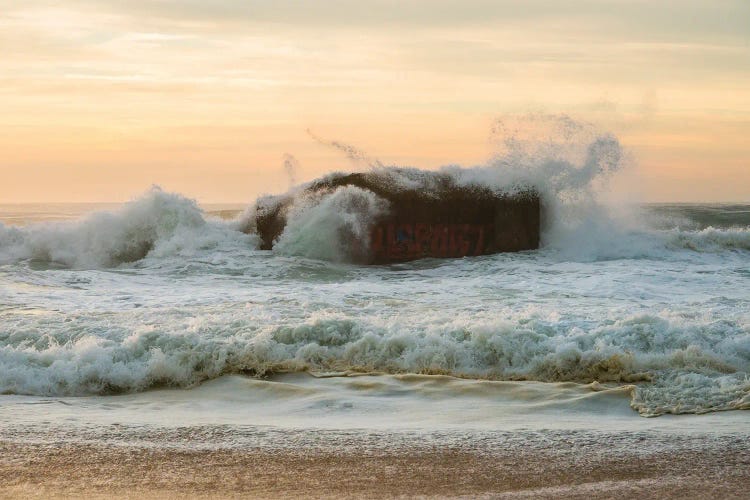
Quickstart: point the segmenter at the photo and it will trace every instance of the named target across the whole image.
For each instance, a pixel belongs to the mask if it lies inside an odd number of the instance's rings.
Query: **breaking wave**
[[[737,250],[750,251],[750,229],[746,228],[735,228],[725,229],[709,227],[705,229],[697,231],[690,231],[672,230],[667,233],[667,242],[669,247],[692,250],[698,252],[720,252],[724,250]]]
[[[356,262],[359,255],[364,255],[369,245],[370,231],[376,217],[387,212],[388,203],[370,191],[352,186],[342,186],[332,192],[317,196],[313,194],[296,197],[287,215],[287,224],[274,247],[276,252],[288,255],[295,255],[337,262]]]
[[[298,325],[260,325],[241,317],[207,314],[199,321],[177,322],[167,329],[137,325],[144,319],[134,315],[106,337],[95,337],[73,325],[58,324],[54,335],[40,334],[41,323],[1,335],[0,366],[4,375],[0,383],[0,393],[44,395],[82,395],[140,391],[156,386],[188,387],[205,380],[233,373],[247,373],[258,376],[287,371],[416,373],[499,380],[563,381],[635,384],[632,406],[644,415],[699,412],[750,408],[750,328],[734,321],[699,322],[650,315],[632,316],[587,330],[533,316],[503,321],[473,321],[463,317],[440,324],[409,325],[394,321],[318,315]],[[95,320],[85,330],[97,330],[101,325]]]
[[[627,166],[627,157],[616,137],[563,115],[532,115],[494,124],[498,151],[487,163],[473,167],[445,166],[438,172],[449,177],[456,186],[480,186],[501,193],[512,194],[531,189],[540,193],[543,204],[541,246],[570,261],[590,261],[626,258],[668,258],[671,251],[718,253],[726,251],[750,251],[750,211],[744,206],[686,207],[671,205],[646,209],[631,206],[626,209],[600,201],[615,176]],[[209,219],[193,200],[155,188],[116,211],[95,213],[76,221],[37,224],[25,227],[0,226],[0,263],[34,260],[78,268],[106,268],[143,259],[195,254],[217,248],[257,248],[255,217],[281,199],[292,199],[286,210],[288,223],[275,242],[273,252],[337,262],[356,262],[369,242],[369,231],[374,219],[388,211],[387,203],[371,191],[352,186],[316,193],[305,191],[310,183],[296,186],[280,197],[262,197],[231,223]],[[388,167],[347,145],[335,141],[325,143],[342,150],[352,161],[367,161],[370,168],[393,190],[409,189],[440,196],[439,178],[414,168]]]
[[[250,245],[253,239],[238,232],[217,221],[207,220],[203,212],[194,201],[177,194],[167,193],[156,187],[114,212],[97,212],[75,221],[37,224],[25,227],[17,227],[0,225],[0,263],[32,260],[63,265],[76,268],[104,268],[137,261],[147,257],[161,258],[178,255],[193,255],[197,252],[243,241]]]

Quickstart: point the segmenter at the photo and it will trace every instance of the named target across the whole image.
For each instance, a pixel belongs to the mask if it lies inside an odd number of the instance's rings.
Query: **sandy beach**
[[[349,497],[382,498],[391,497],[592,498],[630,497],[649,498],[747,498],[750,481],[750,453],[743,435],[690,436],[643,432],[542,431],[513,433],[413,433],[258,430],[246,431],[241,443],[257,444],[231,447],[231,433],[244,431],[227,427],[174,430],[138,441],[137,445],[109,444],[81,435],[75,440],[35,442],[31,434],[0,442],[0,496],[7,498],[241,498],[342,498]]]

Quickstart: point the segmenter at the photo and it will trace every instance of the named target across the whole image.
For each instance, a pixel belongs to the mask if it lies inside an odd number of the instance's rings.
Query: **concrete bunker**
[[[388,211],[371,222],[368,242],[351,242],[357,247],[353,261],[364,264],[383,264],[408,261],[424,258],[453,258],[538,249],[540,239],[540,195],[532,189],[517,191],[512,194],[498,192],[480,184],[458,184],[451,174],[419,171],[419,182],[398,182],[398,174],[414,174],[414,170],[389,169],[365,173],[333,174],[313,182],[291,194],[261,199],[256,206],[255,227],[261,241],[261,249],[271,250],[284,230],[289,210],[297,195],[324,195],[344,186],[353,186],[371,191],[388,203]]]

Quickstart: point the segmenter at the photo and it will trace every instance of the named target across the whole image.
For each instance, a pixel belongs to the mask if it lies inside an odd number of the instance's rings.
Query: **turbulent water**
[[[562,189],[548,190],[541,250],[453,260],[430,259],[389,266],[355,266],[336,258],[335,227],[362,226],[362,215],[346,213],[346,204],[330,198],[296,211],[276,251],[258,251],[258,237],[240,231],[248,216],[218,218],[182,196],[155,189],[123,207],[62,221],[67,212],[54,207],[33,211],[23,207],[2,207],[0,231],[0,394],[66,396],[134,393],[157,387],[189,388],[232,373],[260,377],[282,372],[309,372],[320,375],[372,372],[387,374],[436,374],[495,381],[579,382],[593,389],[626,385],[632,408],[644,415],[706,412],[750,407],[750,205],[651,205],[614,210],[583,196],[571,196]],[[474,171],[475,178],[489,176],[488,167]],[[566,189],[572,185],[569,171],[563,175]]]

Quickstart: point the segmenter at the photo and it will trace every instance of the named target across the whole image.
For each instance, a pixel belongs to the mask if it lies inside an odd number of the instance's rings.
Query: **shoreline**
[[[224,498],[255,497],[262,498],[429,497],[482,497],[523,498],[545,496],[560,498],[638,496],[642,498],[696,498],[710,495],[722,498],[739,498],[747,494],[747,486],[750,482],[750,452],[735,449],[719,453],[709,450],[695,450],[689,454],[664,452],[642,456],[635,454],[605,457],[601,454],[572,461],[558,454],[540,451],[504,453],[488,455],[470,450],[402,450],[375,454],[362,450],[333,451],[295,450],[177,450],[78,444],[46,445],[1,443],[0,448],[0,496],[7,498],[101,498],[115,496],[123,498]]]
[[[452,498],[598,498],[636,496],[643,498],[745,498],[750,480],[750,450],[747,446],[747,433],[709,434],[684,434],[672,432],[590,431],[557,431],[489,432],[444,430],[437,432],[390,432],[366,430],[332,431],[325,430],[221,426],[172,429],[128,428],[105,431],[101,427],[66,435],[59,432],[0,432],[0,498],[102,498],[115,496],[122,498],[344,498],[348,497],[381,498],[399,497]]]
[[[267,381],[235,376],[209,382],[191,390],[164,389],[119,396],[64,397],[0,396],[0,498],[351,498],[421,497],[426,498],[597,498],[620,497],[661,498],[746,498],[750,481],[749,412],[740,410],[699,415],[669,415],[644,419],[630,408],[627,386],[593,390],[589,385],[518,382],[470,382],[439,376],[317,378],[294,373]]]

